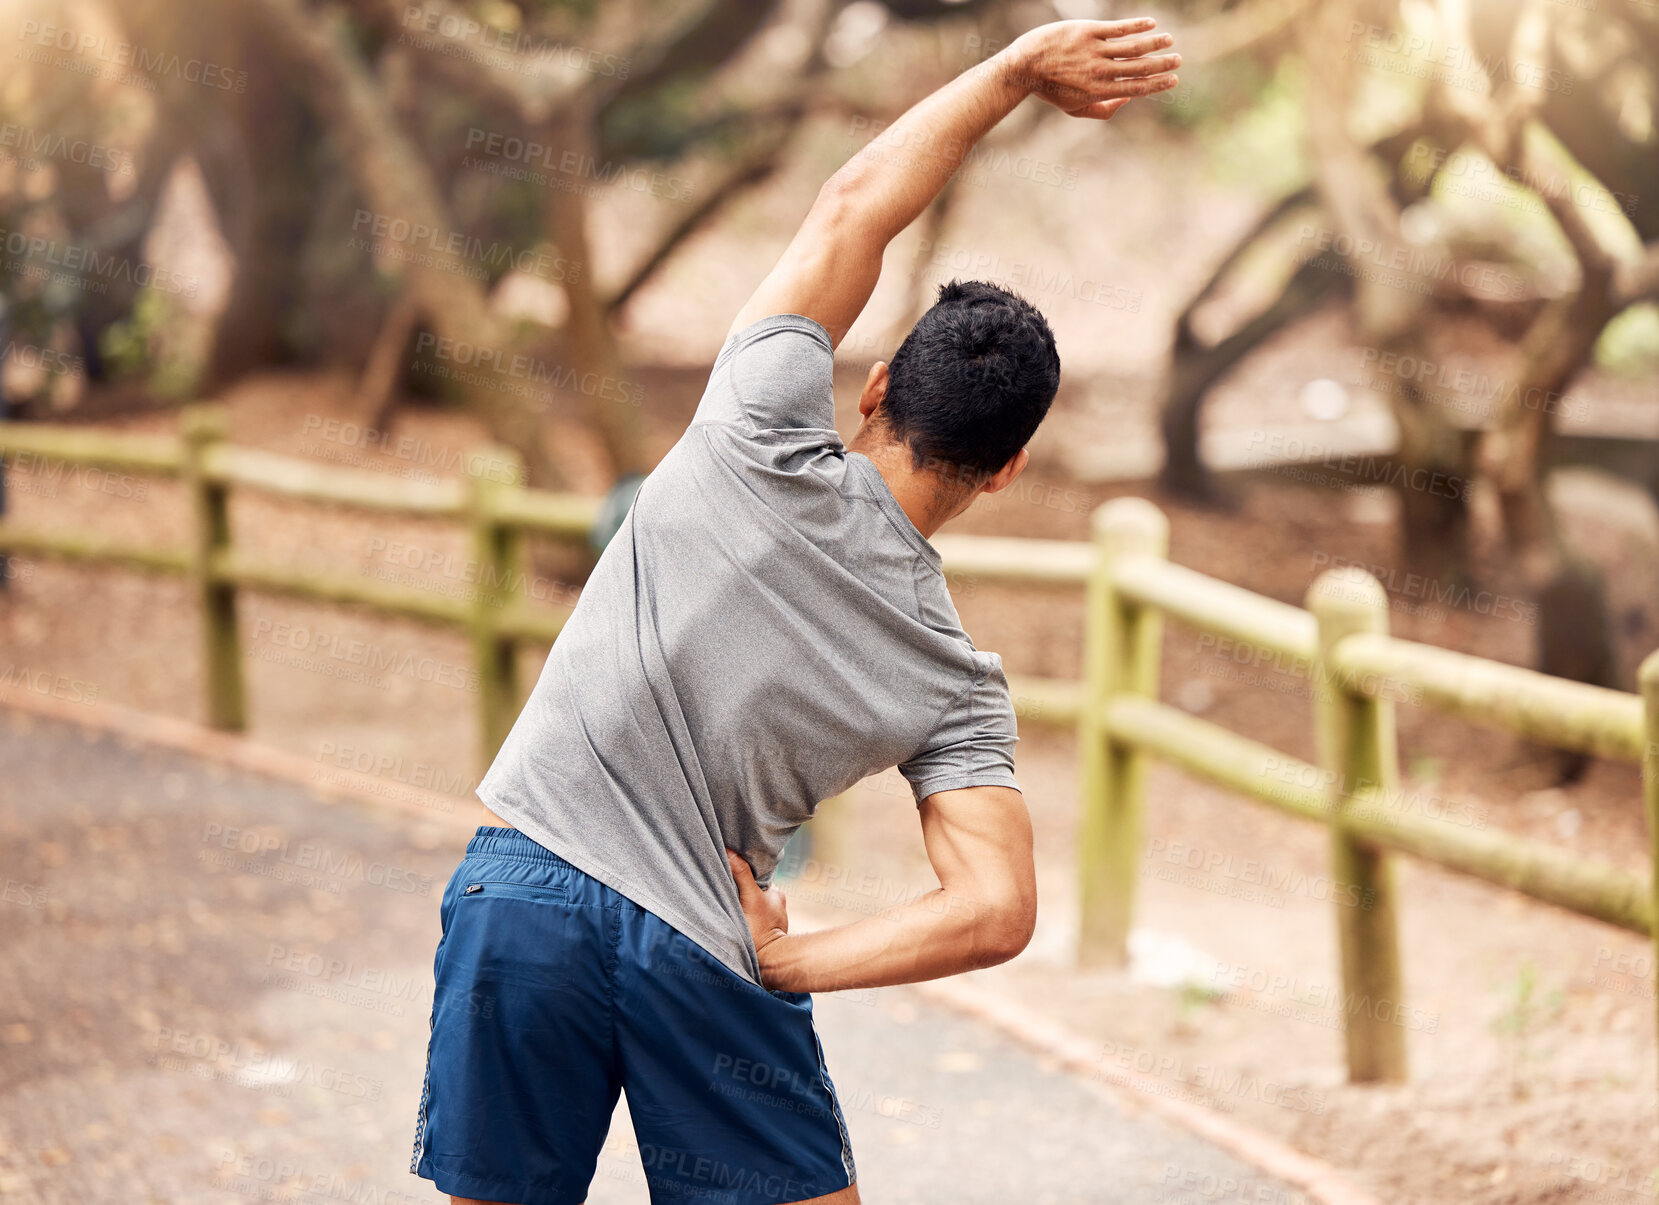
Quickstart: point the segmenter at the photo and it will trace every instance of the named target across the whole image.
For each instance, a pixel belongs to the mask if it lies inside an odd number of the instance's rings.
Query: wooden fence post
[[[1651,893],[1654,905],[1652,932],[1656,958],[1659,958],[1659,649],[1644,658],[1638,673],[1639,688],[1643,702],[1646,737],[1642,765],[1644,792],[1649,839]],[[1654,1019],[1659,1026],[1659,1014]]]
[[[478,674],[481,774],[488,770],[516,719],[521,702],[516,638],[500,631],[504,610],[520,601],[518,588],[524,563],[522,531],[498,519],[499,508],[493,502],[502,495],[523,487],[523,465],[518,453],[503,447],[490,447],[473,457],[468,516],[479,580],[468,627]]]
[[[204,708],[207,723],[214,728],[241,732],[246,726],[245,690],[239,642],[235,584],[217,579],[214,561],[231,547],[231,536],[228,512],[228,487],[207,479],[206,460],[210,450],[228,436],[228,415],[222,406],[193,404],[180,410],[180,428],[185,450],[183,476],[192,509],[192,528],[189,552],[201,619]]]
[[[1079,965],[1120,965],[1126,961],[1142,844],[1145,755],[1106,737],[1103,709],[1115,693],[1157,696],[1162,634],[1162,612],[1128,603],[1112,587],[1112,564],[1130,556],[1168,557],[1168,520],[1158,508],[1144,499],[1124,496],[1096,509],[1091,526],[1100,559],[1085,588],[1084,703],[1078,722],[1080,803],[1079,867],[1081,908],[1078,953]]]
[[[1319,763],[1329,782],[1333,814],[1330,826],[1332,881],[1354,891],[1334,889],[1342,973],[1345,1047],[1350,1082],[1404,1082],[1407,1078],[1406,1034],[1398,1019],[1404,1011],[1392,869],[1387,853],[1353,836],[1341,817],[1357,793],[1369,786],[1386,805],[1397,793],[1397,754],[1392,701],[1362,695],[1330,668],[1330,652],[1341,639],[1356,633],[1387,633],[1387,597],[1379,582],[1362,570],[1328,570],[1308,589],[1307,606],[1318,621],[1318,650],[1312,670]]]

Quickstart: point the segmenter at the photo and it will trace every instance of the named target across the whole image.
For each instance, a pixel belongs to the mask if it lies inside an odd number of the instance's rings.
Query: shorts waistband
[[[498,826],[480,826],[467,845],[467,856],[481,855],[533,862],[572,869],[571,864],[517,829]]]

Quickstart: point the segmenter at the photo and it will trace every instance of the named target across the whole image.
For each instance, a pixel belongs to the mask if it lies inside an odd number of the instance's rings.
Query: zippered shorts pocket
[[[565,886],[486,880],[468,882],[461,890],[461,900],[496,898],[513,898],[538,903],[563,903],[569,897]]]

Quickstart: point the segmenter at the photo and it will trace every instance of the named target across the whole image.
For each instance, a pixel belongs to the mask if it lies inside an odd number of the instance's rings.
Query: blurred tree
[[[627,380],[612,327],[617,315],[692,236],[776,169],[809,116],[859,106],[838,96],[822,51],[829,29],[850,8],[876,9],[865,0],[704,0],[667,8],[656,0],[422,0],[228,0],[205,8],[179,0],[127,0],[82,6],[113,30],[108,40],[136,46],[135,74],[149,73],[150,110],[135,152],[136,187],[118,194],[82,171],[59,170],[49,196],[28,200],[21,215],[128,262],[140,262],[169,175],[186,155],[199,167],[236,268],[199,385],[216,392],[263,365],[344,357],[361,372],[354,416],[379,426],[415,361],[410,345],[421,328],[454,342],[549,360],[573,380]],[[501,320],[493,296],[515,257],[483,264],[449,249],[378,247],[369,259],[353,237],[365,211],[480,245],[555,252],[566,317],[553,338]],[[588,205],[596,183],[628,175],[639,165],[672,164],[697,178],[697,199],[676,208],[613,287],[596,277]],[[19,317],[45,338],[69,319],[95,381],[110,376],[101,354],[115,328],[139,328],[137,285],[74,296],[21,287]],[[544,404],[479,384],[454,383],[459,399],[524,456],[535,482],[556,485],[561,475],[544,442]],[[562,390],[559,396],[599,433],[616,475],[649,469],[637,407],[602,400],[601,390]],[[14,94],[46,129],[97,111],[98,88],[76,71],[40,69]],[[537,162],[561,165],[561,177],[539,185],[466,166],[479,132],[541,148]],[[769,30],[802,49],[796,69],[733,81],[729,69]],[[890,15],[918,23],[956,18],[988,6],[984,0],[903,0]],[[182,61],[217,64],[239,79],[236,88],[208,87],[169,66]],[[54,5],[37,1],[39,26],[66,24]],[[20,200],[0,186],[0,212]]]
[[[1508,553],[1540,603],[1538,660],[1544,670],[1611,686],[1610,636],[1600,575],[1562,544],[1545,497],[1545,473],[1564,459],[1593,459],[1628,472],[1631,455],[1588,442],[1574,457],[1553,429],[1558,401],[1589,362],[1604,330],[1623,311],[1659,296],[1659,152],[1654,129],[1659,76],[1659,10],[1634,4],[1609,11],[1540,0],[1443,0],[1437,5],[1326,0],[1316,6],[1245,4],[1232,11],[1288,15],[1295,42],[1269,39],[1273,55],[1298,54],[1306,69],[1305,105],[1314,178],[1275,204],[1227,255],[1179,318],[1163,412],[1167,485],[1190,496],[1216,496],[1197,452],[1201,405],[1209,390],[1267,340],[1335,299],[1347,306],[1356,337],[1378,361],[1420,365],[1441,363],[1448,319],[1471,320],[1490,329],[1509,350],[1494,372],[1504,383],[1492,412],[1471,420],[1435,383],[1405,374],[1385,385],[1401,436],[1395,465],[1406,479],[1484,483],[1496,494]],[[1497,207],[1478,223],[1460,225],[1439,202],[1443,174],[1473,156],[1491,161],[1494,190],[1513,188],[1550,217],[1571,272],[1548,263]],[[1460,578],[1468,569],[1469,491],[1399,488],[1404,549],[1414,564],[1442,578]],[[1290,220],[1319,230],[1318,255],[1293,256],[1279,297],[1217,339],[1200,337],[1194,315],[1225,288],[1241,262],[1265,250],[1283,256]],[[1392,108],[1403,113],[1382,137],[1356,137],[1367,116]],[[1636,475],[1659,490],[1659,458],[1649,455]],[[1355,482],[1401,479],[1364,464],[1350,475]],[[1264,40],[1215,36],[1219,54]]]

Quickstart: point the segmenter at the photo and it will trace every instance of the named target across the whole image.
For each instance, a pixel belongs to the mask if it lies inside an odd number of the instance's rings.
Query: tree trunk
[[[365,198],[374,210],[357,241],[385,246],[401,263],[405,284],[434,331],[452,346],[508,353],[506,334],[490,313],[476,265],[455,251],[449,235],[455,230],[428,167],[395,120],[375,82],[345,39],[347,33],[337,10],[324,19],[292,0],[248,0],[263,16],[276,49],[309,81],[308,98],[320,120],[340,143]],[[469,384],[462,395],[498,439],[523,455],[533,485],[552,486],[561,480],[546,447],[539,406],[511,391]],[[429,230],[431,239],[407,247],[396,244],[394,233],[381,240],[373,227],[384,221],[390,229]]]
[[[591,243],[588,238],[586,199],[578,189],[554,188],[547,190],[546,224],[565,261],[576,266],[563,282],[567,298],[566,351],[576,369],[586,415],[603,438],[616,478],[629,473],[648,473],[652,467],[643,437],[643,418],[634,390],[621,391],[603,382],[621,382],[624,378],[619,352],[608,321],[609,307],[595,286]],[[550,143],[576,153],[582,163],[596,153],[586,106],[578,100],[562,122],[544,132]],[[590,389],[585,383],[591,379],[600,382]]]

